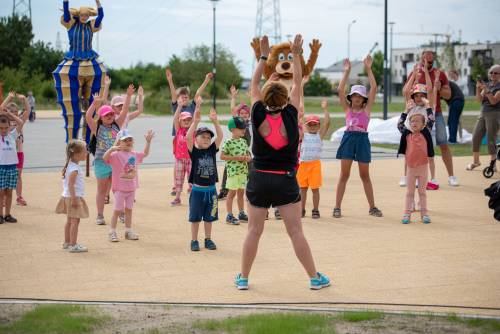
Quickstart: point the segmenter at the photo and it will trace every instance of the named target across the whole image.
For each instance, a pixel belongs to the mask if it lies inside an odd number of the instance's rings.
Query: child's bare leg
[[[431,176],[431,179],[435,179],[435,162],[434,157],[430,157],[429,160],[429,168]]]
[[[191,236],[192,234],[191,240],[197,240],[198,236],[199,224],[199,222],[195,222],[197,223],[191,223]]]
[[[5,189],[0,189],[0,203],[1,207],[0,214],[3,218],[4,214],[5,200]]]
[[[308,188],[302,188],[300,189],[301,193],[301,209],[304,210],[305,210],[305,208],[307,200],[307,194]]]
[[[337,185],[336,200],[335,208],[340,208],[342,202],[346,187],[346,184],[350,176],[350,172],[353,160],[348,160],[344,159],[342,160],[341,161],[341,171],[338,183]]]
[[[369,164],[367,163],[358,163],[360,177],[362,181],[365,193],[366,196],[370,207],[370,209],[374,207],[375,206],[374,201],[373,187],[371,181],[369,173]]]
[[[22,189],[23,191],[22,184],[22,173],[23,169],[21,168],[19,168],[18,171],[18,180],[16,189],[16,193],[17,197],[22,197]]]
[[[5,204],[5,216],[11,215],[10,214],[12,202],[12,195],[13,189],[4,189],[4,193],[5,199],[4,198]]]
[[[313,206],[314,210],[318,210],[319,206],[320,196],[319,188],[317,189],[312,189],[313,199]]]
[[[69,244],[72,246],[74,246],[77,242],[78,228],[80,219],[76,218],[70,218],[70,240]]]
[[[236,190],[229,190],[226,201],[226,205],[227,213],[229,214],[233,214],[232,208],[233,206],[233,201],[236,194]]]
[[[244,197],[245,189],[238,189],[237,192],[237,200],[239,212],[245,211],[244,210]]]
[[[105,203],[105,196],[106,198],[108,192],[108,188],[111,183],[109,178],[105,178],[107,179],[97,179],[97,188],[96,201],[97,211],[98,215],[103,216]]]
[[[113,213],[111,220],[111,230],[116,230],[118,217],[120,215],[121,211],[114,210]],[[130,225],[130,222],[129,223]]]
[[[124,212],[125,218],[125,227],[129,229],[131,228],[132,222],[132,209],[125,208]],[[116,225],[115,226],[116,228]]]
[[[68,217],[65,226],[64,233],[64,237],[65,243],[70,244],[70,232],[71,222],[71,218]]]
[[[204,222],[205,237],[206,239],[210,239],[211,238],[212,224],[211,222]]]

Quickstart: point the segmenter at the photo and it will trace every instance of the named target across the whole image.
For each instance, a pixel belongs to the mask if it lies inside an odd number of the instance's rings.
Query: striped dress
[[[82,24],[77,16],[72,17],[69,9],[69,5],[68,1],[64,1],[63,15],[61,18],[61,24],[67,29],[69,41],[69,50],[65,55],[64,59],[53,72],[58,103],[62,109],[62,114],[65,122],[66,136],[66,141],[73,139],[78,137],[82,116],[83,116],[81,102],[83,102],[86,108],[92,101],[92,95],[101,91],[104,86],[103,84],[106,70],[102,62],[98,60],[98,55],[92,48],[92,40],[93,34],[101,29],[101,25],[104,14],[102,7],[98,7],[98,14],[97,18]],[[90,138],[90,132],[85,125],[82,135],[88,144]]]

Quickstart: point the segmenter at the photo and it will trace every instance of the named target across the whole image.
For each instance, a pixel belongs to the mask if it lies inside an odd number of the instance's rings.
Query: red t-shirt
[[[444,71],[440,71],[440,78],[439,78],[441,85],[441,87],[445,86],[449,86],[448,78],[447,77]],[[441,105],[441,99],[440,94],[438,91],[437,96],[436,113],[440,113],[442,112]],[[422,84],[426,84],[425,74],[424,74],[423,70],[420,70],[420,78],[418,82],[418,83]],[[432,68],[429,72],[430,78],[433,85],[433,82],[434,84],[436,68]],[[429,94],[433,92],[428,92]]]

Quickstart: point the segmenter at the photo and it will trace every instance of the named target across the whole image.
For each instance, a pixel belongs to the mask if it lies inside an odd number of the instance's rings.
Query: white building
[[[327,78],[331,83],[333,88],[337,88],[338,83],[340,82],[343,76],[344,68],[343,59],[326,68],[314,70],[318,73],[323,77]],[[363,75],[364,71],[364,63],[361,61],[355,60],[351,62],[351,71],[349,80],[348,85],[358,84],[362,84],[367,85],[368,81],[367,77]]]
[[[476,78],[471,77],[472,62],[474,57],[480,58],[485,67],[488,68],[500,59],[500,42],[494,43],[466,44],[453,44],[455,59],[455,67],[459,75],[459,79],[457,83],[462,89],[466,95],[474,94],[474,87]],[[415,63],[420,61],[420,56],[424,50],[434,50],[434,46],[423,46],[415,48],[403,48],[393,49],[392,64],[392,77],[391,81],[394,89],[394,93],[400,94],[403,85],[409,73],[412,69]],[[438,45],[437,50],[438,57],[444,53],[444,45]],[[447,67],[442,69],[449,70]]]

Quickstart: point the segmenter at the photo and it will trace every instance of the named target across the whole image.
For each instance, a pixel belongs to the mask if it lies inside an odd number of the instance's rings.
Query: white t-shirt
[[[18,165],[18,159],[16,147],[16,141],[18,137],[18,133],[15,127],[8,135],[4,136],[0,136],[0,165]]]
[[[321,159],[322,148],[323,142],[320,136],[320,133],[313,134],[305,132],[302,140],[300,154],[300,161],[312,161]]]
[[[84,180],[82,171],[79,165],[71,161],[68,164],[63,182],[63,190],[62,197],[71,197],[68,185],[70,175],[75,171],[77,171],[77,175],[74,187],[75,189],[75,195],[78,197],[84,197]]]

